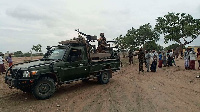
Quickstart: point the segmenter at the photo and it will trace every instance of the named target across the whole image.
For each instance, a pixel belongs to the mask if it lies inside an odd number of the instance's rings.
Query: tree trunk
[[[175,56],[179,54],[179,51],[183,51],[184,44],[180,44],[180,45],[181,46],[177,47],[172,56],[174,57]]]

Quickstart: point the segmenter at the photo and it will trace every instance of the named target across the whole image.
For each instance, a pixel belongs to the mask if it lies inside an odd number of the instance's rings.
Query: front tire
[[[35,97],[40,100],[42,100],[50,98],[54,93],[56,89],[55,83],[54,80],[48,77],[44,77],[40,79],[35,83],[35,84],[32,89],[32,92]]]
[[[105,71],[101,72],[98,78],[98,82],[101,84],[107,84],[108,83],[111,76],[111,75],[109,71]]]

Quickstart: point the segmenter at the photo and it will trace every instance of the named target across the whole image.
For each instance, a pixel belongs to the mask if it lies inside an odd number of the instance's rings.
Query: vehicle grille
[[[22,77],[23,73],[23,71],[19,69],[11,69],[10,72],[10,74],[12,78],[16,78],[17,79]]]

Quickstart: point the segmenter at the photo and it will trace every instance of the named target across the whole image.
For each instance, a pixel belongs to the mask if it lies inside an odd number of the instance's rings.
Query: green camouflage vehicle
[[[80,40],[80,38],[77,40],[72,40],[64,41],[60,42],[61,45],[51,47],[47,47],[47,52],[43,58],[39,60],[36,60],[23,63],[19,63],[12,66],[7,70],[5,78],[5,83],[9,85],[12,88],[16,88],[21,90],[25,92],[30,92],[38,99],[48,99],[53,95],[56,90],[57,85],[68,84],[74,81],[80,81],[78,80],[86,81],[92,78],[97,78],[98,82],[102,84],[107,84],[112,77],[112,73],[120,69],[120,59],[117,53],[110,48],[110,51],[107,53],[91,53],[91,47],[88,43],[92,40],[93,36],[86,35],[87,41],[84,41],[84,39]]]

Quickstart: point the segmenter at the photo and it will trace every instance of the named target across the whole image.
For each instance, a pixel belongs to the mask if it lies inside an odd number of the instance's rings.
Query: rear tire
[[[108,83],[111,76],[111,75],[109,71],[105,71],[101,72],[98,78],[98,82],[101,84],[107,84]]]
[[[40,79],[34,84],[34,85],[32,89],[32,92],[35,97],[40,100],[42,100],[50,98],[54,93],[56,89],[55,83],[54,80],[48,77],[44,77]]]

